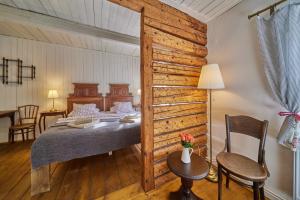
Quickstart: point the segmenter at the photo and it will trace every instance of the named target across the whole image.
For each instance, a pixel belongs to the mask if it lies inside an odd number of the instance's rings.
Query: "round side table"
[[[175,200],[198,200],[202,198],[197,197],[191,190],[193,183],[194,180],[199,180],[203,179],[207,176],[209,171],[209,167],[205,159],[195,154],[191,154],[191,163],[186,164],[181,161],[181,151],[177,151],[170,154],[167,159],[167,164],[171,172],[180,177],[182,185],[178,191],[170,193],[170,199]]]

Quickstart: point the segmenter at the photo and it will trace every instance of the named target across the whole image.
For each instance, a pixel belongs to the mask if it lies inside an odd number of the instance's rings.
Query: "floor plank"
[[[128,186],[134,183],[138,183],[141,178],[141,169],[138,161],[132,152],[131,148],[115,151],[111,157],[106,154],[77,159],[61,163],[51,164],[51,190],[52,191],[31,197],[30,194],[30,151],[32,141],[23,142],[17,142],[13,144],[0,144],[0,157],[1,163],[0,170],[0,200],[14,199],[39,200],[45,200],[76,199],[80,200],[95,199]]]
[[[54,200],[75,199],[90,200],[94,199],[101,200],[153,200],[167,200],[170,192],[178,191],[181,183],[179,178],[167,183],[152,191],[147,193],[144,192],[140,185],[141,175],[141,166],[132,149],[128,148],[113,152],[112,157],[107,154],[93,156],[81,159],[77,159],[61,163],[56,163],[51,165],[51,191],[32,197],[30,195],[30,152],[31,142],[25,142],[23,143],[17,143],[10,145],[4,145],[0,144],[0,151],[1,169],[5,169],[5,171],[0,171],[0,200],[14,199],[35,200]],[[252,192],[231,181],[229,190],[225,188],[225,183],[223,186],[223,200],[252,200]],[[196,194],[204,199],[211,200],[217,199],[217,184],[209,182],[205,180],[195,181],[192,190]]]
[[[104,171],[104,162],[105,158],[104,155],[100,155],[102,156],[92,157],[94,158],[90,161],[94,163],[90,165],[91,180],[90,197],[92,199],[103,196],[105,194],[104,189],[104,182],[105,178]]]
[[[177,179],[173,180],[150,192],[145,193],[141,187],[138,183],[128,186],[122,189],[108,194],[95,200],[117,200],[121,199],[136,200],[169,200],[169,196],[170,192],[175,192],[180,188],[181,182],[178,177]],[[218,192],[217,191],[217,184],[208,181],[204,179],[200,181],[195,181],[192,189],[195,194],[200,197],[206,200],[213,200],[217,199]],[[230,188],[228,189],[225,188],[225,182],[223,185],[223,200],[253,200],[252,192],[240,186],[233,182],[230,182]]]
[[[119,170],[118,172],[117,167],[115,160],[115,154],[111,155],[113,156],[107,156],[107,158],[105,158],[109,161],[104,163],[104,168],[103,170],[105,175],[104,184],[104,190],[105,194],[107,194],[120,189],[121,182],[119,174]]]
[[[28,149],[26,152],[25,150],[14,152],[18,155],[16,157],[14,156],[7,157],[5,160],[2,160],[1,165],[4,167],[1,169],[0,182],[0,199],[8,199],[8,194],[12,194],[11,191],[13,191],[15,187],[19,184],[22,179],[27,177],[25,175],[29,173],[30,171],[30,163],[29,154],[30,150]],[[24,193],[29,188],[22,188],[24,189]],[[21,150],[18,147],[17,150]],[[6,160],[9,161],[6,164]],[[30,183],[30,179],[28,179],[29,181]]]

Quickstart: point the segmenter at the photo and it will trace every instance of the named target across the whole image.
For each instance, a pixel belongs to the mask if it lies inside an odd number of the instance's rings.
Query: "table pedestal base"
[[[195,195],[191,190],[191,189],[193,185],[193,182],[194,181],[182,178],[181,177],[181,181],[182,185],[178,191],[176,192],[171,192],[169,196],[169,199],[172,200],[202,200],[202,199]]]

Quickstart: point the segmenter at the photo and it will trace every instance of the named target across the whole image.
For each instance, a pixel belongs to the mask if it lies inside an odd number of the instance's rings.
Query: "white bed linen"
[[[103,112],[96,112],[92,115],[85,115],[73,116],[69,116],[66,118],[59,118],[56,123],[56,124],[63,123],[73,122],[73,121],[84,118],[90,118],[97,119],[101,121],[111,121],[109,120],[115,121],[119,120],[127,116],[131,116],[134,118],[139,118],[140,116],[140,112],[133,111],[135,112],[127,113],[121,113]]]

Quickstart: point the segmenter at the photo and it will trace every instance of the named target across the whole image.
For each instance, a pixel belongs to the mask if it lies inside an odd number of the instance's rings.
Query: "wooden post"
[[[174,176],[169,170],[166,164],[164,163],[169,153],[182,149],[178,135],[179,131],[193,134],[196,137],[195,144],[201,148],[201,154],[206,155],[206,146],[207,139],[205,133],[208,131],[206,126],[207,120],[206,108],[207,96],[206,91],[202,91],[197,88],[198,80],[202,65],[207,63],[206,57],[208,53],[207,46],[207,25],[174,8],[163,3],[158,0],[109,0],[109,1],[141,13],[141,66],[142,110],[141,134],[142,152],[142,184],[145,191],[149,191],[174,178]],[[202,132],[194,131],[201,128]]]
[[[153,159],[154,161],[153,150],[154,142],[153,137],[154,133],[153,128],[153,110],[152,103],[153,99],[152,94],[152,49],[152,37],[146,34],[144,27],[144,8],[141,14],[142,15],[141,20],[141,74],[142,96],[141,94],[142,100],[142,118],[141,127],[142,161],[142,185],[145,191],[149,191],[155,188],[154,181],[154,172]]]
[[[50,164],[38,168],[36,169],[31,169],[31,196],[33,196],[37,194],[50,191]]]

